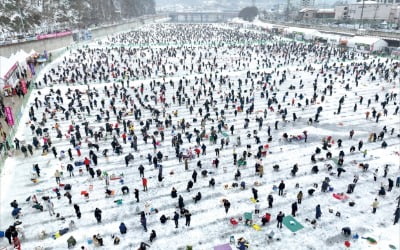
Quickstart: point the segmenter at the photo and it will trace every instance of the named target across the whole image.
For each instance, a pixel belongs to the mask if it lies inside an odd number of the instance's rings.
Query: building
[[[375,21],[386,21],[392,23],[399,24],[400,16],[400,5],[395,3],[379,3],[375,1],[365,1],[358,3],[340,6],[335,6],[335,19],[340,20],[352,20]],[[391,0],[385,0],[390,2]],[[381,1],[386,1],[384,0],[378,0]],[[395,1],[399,0],[392,0]]]
[[[335,17],[335,9],[324,9],[308,8],[304,8],[299,11],[299,18],[302,19],[334,19]]]
[[[387,4],[388,3],[397,4],[395,3],[400,3],[400,0],[374,0],[374,2],[383,3]],[[358,3],[362,3],[364,1],[362,0],[357,0]]]

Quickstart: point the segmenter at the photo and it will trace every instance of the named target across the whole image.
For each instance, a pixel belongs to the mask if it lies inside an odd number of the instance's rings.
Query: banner
[[[18,63],[15,63],[8,71],[4,76],[2,76],[6,82],[8,80],[17,68],[18,67]]]
[[[25,80],[23,79],[21,79],[20,82],[22,92],[25,94],[27,93],[27,85]]]
[[[13,126],[14,124],[14,119],[11,107],[5,107],[4,109],[6,117],[7,123],[9,126]]]
[[[52,38],[61,37],[70,35],[73,33],[70,31],[67,31],[63,32],[53,33],[41,35],[37,35],[37,40],[40,40]]]

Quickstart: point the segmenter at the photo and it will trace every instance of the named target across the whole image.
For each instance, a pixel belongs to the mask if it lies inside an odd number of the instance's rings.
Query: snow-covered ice
[[[26,157],[19,151],[7,159],[1,178],[1,230],[5,231],[14,221],[10,204],[15,198],[22,209],[20,219],[24,234],[21,238],[22,249],[67,249],[67,239],[72,235],[77,241],[76,250],[83,246],[89,249],[137,249],[141,242],[147,242],[151,249],[185,249],[189,245],[196,249],[208,249],[243,237],[249,242],[249,249],[345,249],[344,241],[349,240],[352,249],[388,249],[390,244],[400,249],[399,225],[392,225],[400,188],[395,186],[391,192],[387,191],[388,177],[395,181],[399,178],[399,113],[394,115],[399,96],[399,62],[384,58],[367,57],[354,51],[339,53],[339,49],[296,42],[256,31],[242,29],[234,25],[188,25],[156,24],[126,33],[112,36],[79,49],[71,49],[41,71],[39,89],[33,91],[28,103],[34,106],[36,98],[43,103],[33,110],[36,122],[30,121],[29,106],[25,111],[16,137],[25,145],[32,144],[31,124],[47,129],[52,142],[48,155],[42,155],[41,147]],[[120,135],[114,130],[98,140],[98,165],[92,167],[123,178],[110,181],[108,188],[115,191],[114,197],[106,198],[104,176],[92,178],[84,166],[74,167],[74,177],[68,177],[67,164],[89,157],[88,140],[95,144],[95,139],[85,134],[83,122],[87,121],[89,129],[98,133],[105,126],[106,110],[113,126],[118,123]],[[305,194],[295,218],[305,227],[294,233],[284,226],[278,230],[276,218],[280,210],[288,216],[300,190]],[[190,227],[185,226],[185,217],[179,218],[179,229],[171,219],[162,225],[159,216],[173,217],[179,201],[170,195],[173,186],[183,198],[186,207],[192,215]],[[186,156],[191,149],[194,156],[188,162],[188,171],[177,158],[171,141],[178,133],[182,134],[181,152]],[[80,158],[67,137],[71,123],[79,125],[82,137]],[[131,148],[129,139],[125,145],[121,136],[124,132],[123,120],[132,122],[138,145],[138,152]],[[253,212],[253,223],[261,225],[261,217],[266,213],[271,213],[271,221],[257,231],[240,220],[246,212]],[[62,171],[61,184],[71,184],[72,206],[64,195],[65,191],[60,186],[61,200],[53,190],[58,187],[54,175],[56,170]],[[147,159],[148,154],[155,155],[158,151],[162,152],[163,181],[158,180],[159,171]],[[195,129],[206,133],[200,144],[205,143],[207,155],[195,156],[196,136]],[[355,175],[360,176],[355,189],[346,201],[336,200],[333,194],[346,192]],[[255,173],[258,147],[268,145],[267,153],[261,157],[264,173],[262,177]],[[63,103],[57,102],[66,109],[74,98],[70,119],[66,120],[61,108],[56,109],[56,90],[60,90]],[[64,220],[49,215],[42,196],[50,196],[55,210]],[[245,150],[252,155],[246,158],[247,165],[238,167],[233,164],[233,151],[241,158]],[[156,147],[154,151],[151,136],[145,144],[141,130],[147,120],[152,121],[147,132],[149,136],[155,135]],[[343,168],[347,170],[338,178],[336,161],[341,150],[345,153]],[[258,190],[260,214],[254,214],[255,205],[250,200],[253,186]],[[141,163],[145,168],[145,176],[148,180],[148,191],[144,193],[138,168]],[[111,148],[112,136],[116,136],[123,149],[122,155],[115,154]],[[87,241],[99,233],[103,237],[104,247],[95,247]],[[59,230],[68,227],[72,219],[76,226],[57,239],[50,237]],[[33,202],[25,200],[34,193],[45,210],[32,209]],[[372,142],[368,140],[371,133],[379,134],[385,125],[387,129],[383,139]],[[315,208],[319,203],[323,214],[314,227],[308,222],[315,218]],[[360,239],[346,238],[341,233],[342,227],[349,227]],[[38,183],[32,183],[33,164],[38,164],[41,170]],[[143,231],[138,211],[146,211],[148,233]],[[185,189],[195,169],[199,174],[190,193]],[[321,192],[321,184],[327,176],[333,191]],[[102,222],[97,224],[94,214],[95,207],[102,209]],[[275,188],[282,180],[287,184],[282,197]],[[163,122],[165,138],[162,142],[156,119]],[[64,149],[66,157],[60,160],[50,150],[54,146],[59,154]],[[216,130],[218,138],[215,145],[209,139],[212,128]],[[44,87],[44,74],[51,77],[53,86]],[[214,149],[221,148],[221,138],[230,143],[222,148],[218,158]],[[140,101],[159,111],[159,116],[144,108]],[[73,203],[80,206],[82,218],[76,218]],[[121,235],[118,227],[122,221],[127,227],[127,234]],[[232,204],[226,215],[222,199],[227,199]],[[135,159],[125,166],[125,155],[131,152]],[[380,203],[374,215],[371,205],[376,197]],[[382,114],[378,123],[372,117],[373,109]],[[316,155],[316,163],[310,162],[317,146],[323,151]],[[135,202],[134,188],[140,189],[140,203]],[[158,232],[154,242],[148,243],[151,230]],[[274,195],[273,208],[268,208],[268,194]],[[140,120],[135,120],[133,104],[141,113]],[[113,245],[112,234],[121,238],[120,245]],[[195,204],[192,198],[200,191],[203,198]],[[297,162],[299,170],[295,176],[291,176],[291,169]],[[120,188],[126,184],[131,192],[124,196]],[[373,245],[361,237],[373,237],[378,243]],[[0,239],[0,247],[8,248],[7,238]],[[184,132],[179,125],[182,119],[189,124]],[[382,184],[386,190],[386,196],[377,196]],[[284,140],[283,133],[302,139]],[[364,173],[359,163],[369,163],[369,168]],[[322,107],[318,122],[314,122],[318,107]],[[231,184],[246,182],[245,190]],[[218,133],[218,123],[222,121],[227,125]],[[314,195],[310,196],[307,191],[318,184]],[[343,96],[344,102],[338,115],[338,102]],[[81,97],[74,96],[68,89],[80,91]],[[173,126],[166,127],[164,122],[169,116]],[[331,137],[326,151],[322,140]],[[235,181],[234,174],[238,168],[242,176]],[[89,99],[93,106],[89,115],[84,107],[89,106]],[[57,138],[56,123],[64,136]],[[72,148],[73,158],[71,162],[66,151]],[[318,165],[318,174],[311,174],[311,168]],[[215,187],[209,187],[210,178],[215,178]],[[234,226],[229,222],[232,217],[240,222]],[[88,200],[81,195],[82,190],[89,192]],[[220,163],[217,169],[212,163],[217,157]],[[335,160],[325,159],[329,150]],[[383,177],[386,163],[389,167],[387,177]],[[103,149],[109,149],[108,157],[102,156]],[[207,178],[200,175],[203,170],[209,171]],[[121,109],[122,121],[118,122],[117,115]],[[274,234],[273,240],[266,237],[272,230]],[[234,112],[242,103],[244,111]],[[360,139],[363,143],[362,150],[357,150]],[[45,113],[47,122],[39,125]],[[339,139],[343,141],[341,149],[336,145]],[[374,182],[374,169],[380,169]],[[350,129],[355,131],[353,138],[349,138]],[[303,131],[307,131],[308,138],[305,143]],[[380,147],[383,140],[387,143],[387,148]],[[312,102],[316,82],[316,99]],[[279,170],[274,172],[273,165],[279,165]],[[44,104],[47,95],[50,108]],[[256,144],[255,136],[259,136],[260,144]],[[348,152],[354,144],[356,152]],[[332,85],[332,94],[325,88]],[[355,81],[357,72],[359,78],[357,87]],[[272,135],[269,142],[267,127]],[[95,121],[98,113],[102,121]],[[250,124],[244,129],[246,118]],[[191,143],[186,137],[192,133]],[[201,122],[208,112],[210,117]],[[40,239],[42,230],[47,235]],[[353,207],[349,206],[350,201],[356,202]],[[380,104],[387,99],[385,108]],[[246,112],[253,105],[253,112]],[[298,120],[292,120],[293,112]],[[101,99],[106,103],[102,109]],[[366,111],[371,113],[366,120]],[[277,131],[274,125],[279,120]],[[259,130],[260,117],[263,121]],[[122,204],[115,203],[121,198]],[[233,124],[233,136],[230,129]]]

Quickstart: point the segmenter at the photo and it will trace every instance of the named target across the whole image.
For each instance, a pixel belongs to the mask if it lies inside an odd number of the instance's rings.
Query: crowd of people
[[[104,40],[69,52],[55,63],[35,85],[34,99],[28,109],[29,117],[25,135],[14,140],[18,156],[29,162],[32,173],[27,181],[34,185],[27,200],[14,201],[11,205],[13,222],[6,233],[9,243],[20,246],[18,227],[29,227],[31,215],[48,211],[51,225],[56,221],[65,221],[69,225],[53,235],[55,239],[66,233],[71,233],[67,246],[93,244],[97,246],[134,243],[143,250],[175,228],[181,229],[180,219],[185,218],[185,228],[206,226],[202,213],[212,211],[217,219],[227,224],[242,221],[243,210],[254,206],[253,218],[244,220],[246,224],[259,223],[266,227],[275,218],[277,225],[273,230],[281,231],[286,208],[293,217],[310,221],[314,228],[324,215],[326,203],[315,203],[310,197],[326,197],[335,191],[339,200],[367,190],[375,194],[360,198],[352,197],[352,202],[366,210],[365,199],[371,204],[371,216],[388,217],[379,213],[380,201],[385,197],[385,204],[394,208],[394,225],[399,221],[400,187],[399,164],[381,162],[397,148],[399,137],[398,119],[399,115],[398,93],[400,64],[395,60],[378,58],[324,44],[290,41],[270,33],[243,29],[235,25],[195,25],[157,24],[129,32],[110,36]],[[131,220],[118,222],[119,228],[107,229],[92,224],[96,231],[87,243],[75,234],[81,224],[84,229],[92,219],[98,225],[109,224],[119,218],[111,209],[121,209],[129,212]],[[24,235],[24,241],[40,245],[50,232],[40,230],[39,235]],[[147,235],[134,239],[123,237],[130,231],[138,231],[140,227]],[[253,239],[240,240],[239,248],[244,250]],[[165,230],[169,220],[173,220],[173,228]],[[54,181],[46,182],[50,175],[54,177]],[[243,199],[247,206],[239,204]]]

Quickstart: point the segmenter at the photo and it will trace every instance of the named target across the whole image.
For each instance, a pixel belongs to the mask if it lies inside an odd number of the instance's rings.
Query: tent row
[[[0,93],[6,96],[14,95],[13,90],[20,82],[21,78],[27,79],[31,79],[35,74],[35,69],[43,63],[47,61],[47,53],[40,54],[33,50],[28,53],[23,50],[21,50],[11,55],[9,58],[0,56]]]
[[[378,37],[360,36],[351,36],[350,34],[347,36],[321,32],[315,29],[304,28],[296,27],[291,27],[267,23],[261,21],[257,19],[252,22],[244,21],[238,18],[232,19],[232,23],[240,24],[246,27],[252,26],[268,31],[278,33],[290,38],[298,40],[311,41],[318,41],[336,46],[341,46],[355,49],[359,51],[370,52],[383,51],[388,47],[388,43],[383,39]]]

